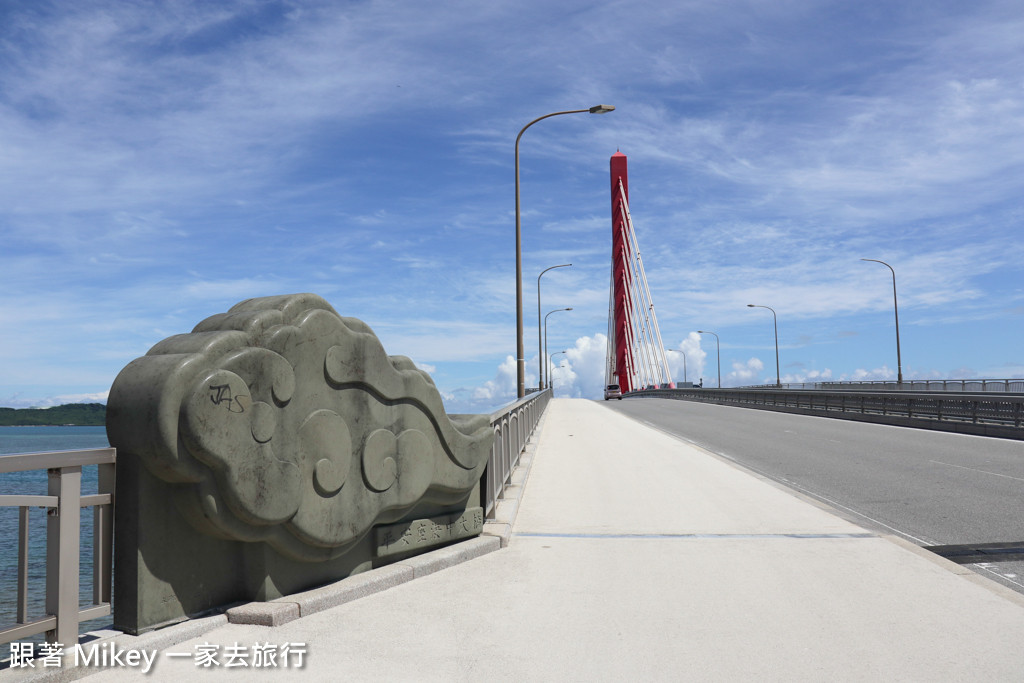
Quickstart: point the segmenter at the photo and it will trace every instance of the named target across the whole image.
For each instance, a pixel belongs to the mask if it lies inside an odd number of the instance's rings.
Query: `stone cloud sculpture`
[[[323,583],[480,531],[479,485],[493,436],[487,415],[447,416],[431,378],[403,356],[388,356],[367,324],[341,316],[316,294],[297,294],[246,300],[199,323],[191,333],[169,337],[127,366],[116,378],[108,399],[107,436],[118,452],[115,626],[137,633],[231,601],[272,598]]]

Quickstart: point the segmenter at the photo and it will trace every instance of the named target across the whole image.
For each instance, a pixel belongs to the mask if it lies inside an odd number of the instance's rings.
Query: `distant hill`
[[[24,409],[0,408],[0,426],[34,426],[55,425],[104,426],[106,406],[98,403],[87,404],[69,404],[48,408],[34,408]]]

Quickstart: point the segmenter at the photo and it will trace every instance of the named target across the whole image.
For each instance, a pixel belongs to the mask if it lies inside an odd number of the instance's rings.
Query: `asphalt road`
[[[1014,544],[1024,546],[1024,442],[940,432],[667,399],[626,399],[604,403],[610,408],[701,447],[832,506],[844,516],[871,530],[899,535],[922,546]],[[995,560],[964,565],[1024,594],[1024,560]]]

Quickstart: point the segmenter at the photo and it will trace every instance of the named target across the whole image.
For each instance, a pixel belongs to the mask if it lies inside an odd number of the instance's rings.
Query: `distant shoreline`
[[[102,427],[106,425],[102,422],[71,422],[58,424],[46,422],[0,422],[0,427],[53,427]]]
[[[106,408],[105,404],[93,403],[84,404],[78,403],[45,408],[27,408],[23,409],[7,408],[0,408],[0,426],[18,427],[23,426],[51,426],[55,427],[70,426],[104,426]]]

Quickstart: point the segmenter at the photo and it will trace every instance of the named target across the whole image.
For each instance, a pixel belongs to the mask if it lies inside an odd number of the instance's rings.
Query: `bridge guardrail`
[[[662,389],[633,392],[626,397],[659,397],[731,405],[905,426],[1016,439],[1024,439],[1024,395],[920,392],[895,391],[890,392],[764,389]]]
[[[1005,379],[911,380],[905,380],[902,384],[892,380],[835,381],[828,381],[809,383],[784,383],[780,386],[774,384],[736,387],[740,389],[780,389],[848,391],[881,391],[928,392],[951,393],[955,392],[974,393],[1024,393],[1024,378]]]
[[[549,388],[542,391],[533,393],[506,406],[491,414],[491,424],[494,431],[494,441],[482,481],[482,504],[486,518],[493,518],[496,503],[511,480],[512,472],[518,464],[523,448],[535,429],[551,398],[552,390]]]
[[[46,640],[70,647],[77,643],[79,623],[111,614],[111,594],[113,531],[113,506],[116,452],[113,448],[0,455],[0,474],[46,469],[48,478],[48,495],[0,495],[0,506],[19,507],[17,599],[16,623],[11,626],[0,626],[0,643],[4,644],[46,632]],[[45,617],[28,620],[29,542],[29,510],[33,507],[47,508]],[[93,605],[80,609],[79,602],[80,509],[91,506],[94,510],[93,551]],[[98,494],[81,496],[82,466],[98,464]]]
[[[48,642],[77,644],[79,623],[111,614],[113,514],[116,448],[95,449],[0,455],[0,474],[46,469],[48,476],[48,495],[0,495],[0,506],[19,507],[17,596],[16,621],[13,625],[0,625],[0,645],[44,633]],[[535,429],[553,393],[549,390],[535,393],[498,410],[490,416],[494,439],[482,482],[482,497],[487,516],[492,516],[496,502],[510,481],[525,444]],[[47,508],[45,615],[31,620],[28,613],[29,577],[29,510],[34,507]],[[93,604],[81,609],[79,604],[80,511],[82,507],[94,507],[93,556]],[[82,496],[81,491],[82,465],[98,465],[98,494]]]

